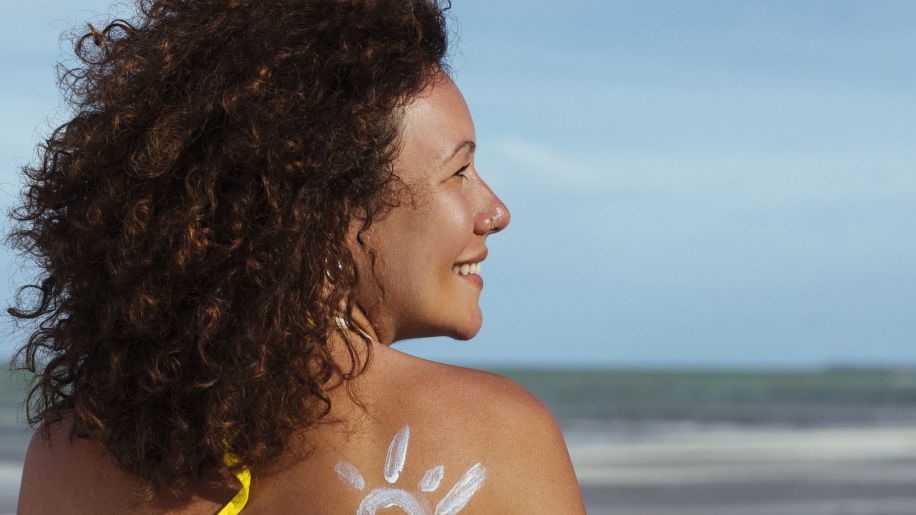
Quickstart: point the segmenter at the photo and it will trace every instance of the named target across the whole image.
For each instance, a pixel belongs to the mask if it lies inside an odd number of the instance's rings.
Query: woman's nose
[[[511,217],[509,209],[492,191],[487,188],[488,196],[488,201],[485,205],[484,209],[478,213],[475,219],[475,233],[482,235],[498,232],[504,229],[509,224]]]

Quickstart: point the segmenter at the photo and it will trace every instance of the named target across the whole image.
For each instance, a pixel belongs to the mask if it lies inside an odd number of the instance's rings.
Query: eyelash
[[[467,178],[467,176],[463,173],[470,165],[468,164],[466,165],[465,165],[457,171],[454,175],[457,176],[464,177],[462,178]]]

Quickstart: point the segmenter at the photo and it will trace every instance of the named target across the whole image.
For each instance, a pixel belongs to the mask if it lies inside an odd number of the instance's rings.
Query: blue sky
[[[479,335],[468,343],[438,338],[397,343],[398,348],[421,356],[463,364],[504,364],[646,366],[815,366],[834,363],[916,363],[916,160],[916,3],[883,1],[630,1],[526,2],[522,11],[517,2],[456,0],[452,12],[454,74],[469,103],[478,130],[478,169],[513,211],[511,228],[490,238],[482,305],[486,322]],[[52,64],[69,49],[57,39],[63,29],[107,11],[108,2],[31,1],[0,22],[0,63],[6,71],[0,91],[0,168],[4,209],[17,191],[16,167],[32,157],[32,147],[59,109]],[[0,254],[9,279],[3,294],[8,299],[16,271],[8,254]],[[7,336],[0,351],[13,347]]]

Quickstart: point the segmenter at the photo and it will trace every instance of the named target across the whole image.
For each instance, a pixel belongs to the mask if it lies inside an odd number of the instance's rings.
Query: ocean
[[[831,427],[847,425],[879,425],[916,422],[916,369],[874,369],[827,368],[820,370],[787,371],[622,369],[589,370],[525,369],[487,369],[511,378],[527,388],[550,408],[564,429],[585,433],[596,431],[606,435],[639,433],[650,428],[672,426],[732,425],[736,427]]]
[[[537,369],[486,368],[519,382],[547,405],[555,415],[567,441],[590,514],[655,515],[723,514],[818,515],[916,514],[916,369],[859,369],[841,367],[810,370]],[[0,514],[13,512],[29,431],[25,428],[23,405],[25,382],[22,374],[2,374],[0,396]]]

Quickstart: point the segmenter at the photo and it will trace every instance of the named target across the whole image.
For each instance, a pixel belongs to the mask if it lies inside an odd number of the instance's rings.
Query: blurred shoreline
[[[722,515],[728,514],[767,515],[866,515],[870,514],[905,515],[916,513],[916,424],[885,427],[799,428],[688,429],[641,440],[599,442],[590,435],[584,441],[573,434],[566,435],[571,455],[590,514],[649,515]]]
[[[562,427],[590,515],[911,515],[916,513],[916,372],[913,368],[832,366],[817,370],[577,369],[566,370],[520,369],[493,370],[516,380],[545,402]]]

